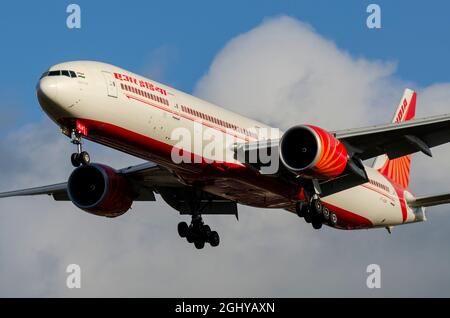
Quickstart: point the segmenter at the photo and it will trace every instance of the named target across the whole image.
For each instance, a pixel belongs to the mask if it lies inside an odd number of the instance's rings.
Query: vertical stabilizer
[[[373,167],[386,177],[398,184],[407,189],[409,184],[410,169],[411,159],[411,155],[404,156],[396,159],[391,160],[385,155],[381,155],[376,158]],[[417,95],[415,91],[408,89],[406,89],[400,102],[392,122],[397,123],[414,119],[416,107],[416,99]]]

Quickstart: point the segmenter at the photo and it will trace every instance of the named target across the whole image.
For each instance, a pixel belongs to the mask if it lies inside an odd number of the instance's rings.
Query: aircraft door
[[[116,82],[111,73],[106,71],[102,71],[103,76],[105,80],[107,88],[107,92],[108,96],[112,97],[117,98],[118,91]]]
[[[177,104],[173,104],[174,115],[173,113],[172,118],[178,121],[180,120],[180,116],[179,114],[180,110],[179,109],[179,105]]]

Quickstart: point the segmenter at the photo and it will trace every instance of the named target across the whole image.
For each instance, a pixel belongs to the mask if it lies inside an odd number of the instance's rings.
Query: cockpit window
[[[48,74],[48,76],[59,76],[61,75],[61,71],[57,70],[59,71],[50,71]]]
[[[41,80],[43,77],[50,76],[66,76],[72,78],[76,78],[77,76],[75,72],[70,70],[55,70],[53,71],[48,71],[43,73],[41,77]]]

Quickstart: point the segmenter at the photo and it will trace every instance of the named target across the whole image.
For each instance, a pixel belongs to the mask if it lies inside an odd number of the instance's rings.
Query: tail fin
[[[386,155],[382,155],[377,157],[374,163],[373,167],[386,177],[407,189],[409,184],[411,155],[404,156],[396,159],[390,160]],[[416,97],[417,95],[415,91],[409,89],[405,89],[404,93],[394,117],[392,122],[397,123],[414,119],[416,106]]]

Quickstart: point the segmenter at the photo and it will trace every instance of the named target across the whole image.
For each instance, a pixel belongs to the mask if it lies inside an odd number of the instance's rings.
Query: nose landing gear
[[[203,222],[201,215],[193,215],[191,224],[188,226],[187,222],[182,222],[178,224],[178,232],[181,238],[186,238],[189,243],[193,243],[197,249],[201,249],[205,247],[205,243],[209,243],[213,247],[219,246],[220,241],[220,237],[216,231],[212,231],[210,227]]]
[[[78,167],[81,165],[89,165],[90,161],[90,156],[88,152],[84,151],[83,152],[82,142],[82,138],[80,133],[74,129],[71,133],[71,143],[77,146],[77,152],[72,154],[71,157],[71,162],[74,167]]]

